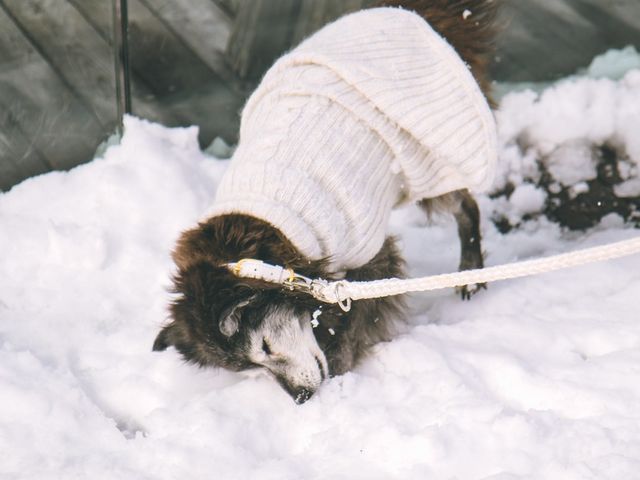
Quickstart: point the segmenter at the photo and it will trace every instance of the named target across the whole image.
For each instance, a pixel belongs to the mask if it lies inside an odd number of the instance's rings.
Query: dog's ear
[[[223,312],[220,318],[219,327],[221,333],[227,337],[233,336],[239,329],[241,319],[242,309],[251,303],[257,296],[256,293],[249,298],[238,303]]]
[[[174,323],[172,323],[162,328],[162,329],[157,336],[154,342],[152,350],[155,351],[164,351],[170,346],[176,345],[177,336],[177,325]]]
[[[221,333],[226,337],[230,337],[234,335],[239,329],[240,317],[239,311],[234,307],[230,312],[224,312],[219,323],[219,328]]]

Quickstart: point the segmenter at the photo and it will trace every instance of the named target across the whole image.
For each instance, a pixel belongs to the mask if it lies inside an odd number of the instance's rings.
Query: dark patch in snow
[[[497,229],[502,233],[507,233],[528,220],[532,220],[542,215],[570,230],[584,230],[596,226],[606,216],[613,213],[617,214],[626,222],[640,229],[640,196],[630,197],[623,197],[616,195],[614,187],[624,182],[619,168],[620,162],[625,161],[625,155],[612,146],[607,144],[593,147],[598,161],[596,179],[584,181],[582,185],[563,185],[555,178],[542,161],[538,162],[539,175],[537,179],[527,179],[524,183],[530,183],[545,191],[547,196],[543,209],[539,212],[522,215],[521,222],[513,223],[503,214],[495,214],[492,220]],[[509,199],[515,188],[510,182],[502,189],[492,194],[491,198],[496,199],[502,197]]]

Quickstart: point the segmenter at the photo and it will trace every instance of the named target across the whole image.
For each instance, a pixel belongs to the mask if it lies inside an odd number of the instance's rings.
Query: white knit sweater
[[[328,258],[335,271],[361,266],[373,258],[382,246],[391,209],[401,201],[435,197],[459,189],[486,190],[492,181],[496,158],[496,133],[492,114],[470,71],[451,46],[418,15],[401,9],[377,8],[346,16],[325,27],[275,63],[246,104],[242,116],[239,145],[217,191],[216,201],[209,214],[244,213],[264,220],[281,230],[304,255],[311,259]]]

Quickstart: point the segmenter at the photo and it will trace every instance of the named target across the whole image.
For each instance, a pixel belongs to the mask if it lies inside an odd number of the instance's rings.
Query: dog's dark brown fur
[[[308,295],[284,290],[280,286],[257,280],[236,277],[225,265],[247,257],[290,268],[307,277],[333,279],[334,274],[327,270],[327,261],[306,259],[282,233],[267,222],[245,215],[233,214],[213,217],[181,235],[173,255],[178,270],[174,278],[174,293],[178,294],[171,308],[172,322],[161,330],[154,344],[154,350],[163,350],[173,344],[186,359],[202,366],[218,366],[237,371],[255,367],[241,355],[247,333],[261,322],[261,313],[271,305],[287,305],[309,315],[319,307],[319,302]],[[353,368],[374,344],[391,338],[395,322],[402,318],[403,303],[400,297],[389,297],[384,299],[355,301],[347,314],[334,305],[323,305],[318,327],[313,330],[317,342],[326,357],[331,375],[341,374]],[[484,92],[488,94],[489,84],[486,74],[486,65],[493,38],[492,21],[495,15],[495,2],[488,0],[387,0],[384,4],[414,10],[426,18],[429,23],[454,46],[468,64]],[[434,210],[443,210],[453,213],[458,225],[462,253],[460,269],[482,267],[478,208],[472,196],[466,191],[457,191],[435,199],[423,200],[418,204],[428,213]],[[340,272],[347,280],[369,280],[404,276],[404,263],[392,238],[387,238],[379,253],[367,264],[357,269]],[[223,318],[232,306],[251,298],[242,314],[242,328],[232,336],[223,334],[221,324]],[[463,298],[468,298],[475,290],[465,288],[461,290]],[[468,8],[473,15],[465,20],[462,13]]]

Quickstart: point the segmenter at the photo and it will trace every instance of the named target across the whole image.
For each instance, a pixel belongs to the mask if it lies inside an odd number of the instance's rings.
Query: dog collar
[[[291,269],[267,263],[260,260],[252,259],[242,259],[237,262],[229,263],[226,266],[237,276],[256,279],[284,285],[291,283],[295,280],[296,276],[295,272]],[[306,277],[298,276],[309,281]]]
[[[266,281],[266,282],[278,284],[291,291],[298,291],[306,293],[321,301],[328,303],[337,303],[344,312],[349,311],[351,307],[351,298],[340,301],[339,290],[341,282],[334,282],[330,283],[323,279],[312,279],[297,273],[292,269],[270,264],[256,259],[242,259],[237,262],[227,263],[226,267],[233,272],[236,276]]]

